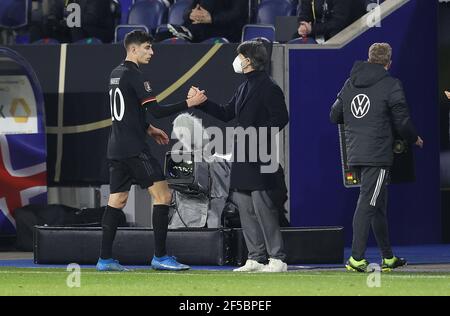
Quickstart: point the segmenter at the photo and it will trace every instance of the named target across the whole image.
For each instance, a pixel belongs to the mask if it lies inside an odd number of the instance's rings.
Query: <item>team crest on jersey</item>
[[[145,83],[144,81],[144,86],[146,91],[150,93],[151,91],[152,93],[152,89],[149,82],[147,80]]]

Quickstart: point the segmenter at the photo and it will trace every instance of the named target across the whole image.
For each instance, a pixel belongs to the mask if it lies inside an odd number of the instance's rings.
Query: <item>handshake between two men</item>
[[[192,86],[189,91],[188,93],[186,102],[187,102],[189,108],[197,107],[207,101],[208,99],[205,93],[205,90],[201,90],[197,87]]]
[[[200,90],[196,87],[191,87],[188,93],[186,102],[189,108],[193,108],[199,106],[208,100],[204,90]],[[169,137],[166,132],[150,124],[147,130],[148,135],[154,139],[157,144],[162,145],[168,145],[170,141]]]

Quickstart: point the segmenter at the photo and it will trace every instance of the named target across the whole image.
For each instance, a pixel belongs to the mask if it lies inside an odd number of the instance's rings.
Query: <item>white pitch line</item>
[[[341,277],[345,278],[352,277],[361,277],[368,276],[371,274],[360,274],[352,273],[344,274],[347,272],[337,275],[308,274],[303,272],[295,273],[290,272],[281,274],[253,273],[235,273],[231,272],[227,273],[195,273],[173,272],[154,272],[150,273],[136,272],[105,272],[85,271],[81,270],[81,274],[109,276],[114,275],[128,276],[139,275],[145,275],[150,276],[154,275],[187,276],[215,276],[226,275],[227,277],[232,276],[260,276],[264,275],[286,277],[311,277],[332,278]],[[382,274],[381,278],[390,279],[388,278],[409,279],[450,279],[450,275],[432,275],[428,276],[424,275],[392,275]],[[0,271],[0,274],[63,274],[67,275],[73,272],[59,271]],[[216,272],[222,272],[221,270]]]

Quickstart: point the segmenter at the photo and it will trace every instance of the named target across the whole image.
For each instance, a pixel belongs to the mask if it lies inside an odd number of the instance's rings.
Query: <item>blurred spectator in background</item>
[[[31,42],[44,38],[54,38],[61,42],[75,42],[82,39],[92,37],[98,38],[105,43],[109,43],[113,41],[118,4],[117,0],[46,0],[38,1],[40,7],[33,12],[36,12],[30,28],[30,36]],[[66,21],[67,15],[71,13],[66,10],[68,4],[75,3],[80,4],[81,18],[81,27],[68,28]]]
[[[231,42],[240,42],[242,29],[247,22],[248,18],[248,1],[244,0],[194,0],[190,8],[185,13],[184,20],[184,24],[192,33],[194,42],[200,42],[213,37],[225,37]]]
[[[70,42],[70,34],[66,26],[64,18],[65,4],[65,0],[42,0],[40,1],[33,1],[33,13],[30,28],[30,41],[33,42],[43,38],[52,38],[62,42]]]
[[[70,3],[74,2],[79,4],[81,8],[81,28],[70,28],[72,40],[72,43],[85,38],[95,37],[99,39],[104,43],[110,43],[113,41],[115,28],[115,8],[112,0],[74,0],[68,2]]]
[[[448,99],[450,100],[450,91],[445,91],[445,93]]]
[[[318,43],[324,42],[337,34],[366,13],[366,10],[364,1],[354,0],[302,0],[298,16],[299,26],[295,37],[301,37],[305,38],[310,37],[315,38]]]

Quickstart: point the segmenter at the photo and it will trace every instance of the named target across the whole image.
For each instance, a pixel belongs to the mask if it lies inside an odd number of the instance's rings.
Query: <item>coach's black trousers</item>
[[[387,186],[389,182],[390,172],[389,167],[370,167],[359,167],[361,171],[361,185],[359,198],[353,220],[353,232],[352,257],[357,260],[364,259],[370,228],[372,229],[383,258],[392,258],[393,256],[389,238],[387,215],[387,209],[388,193]]]

